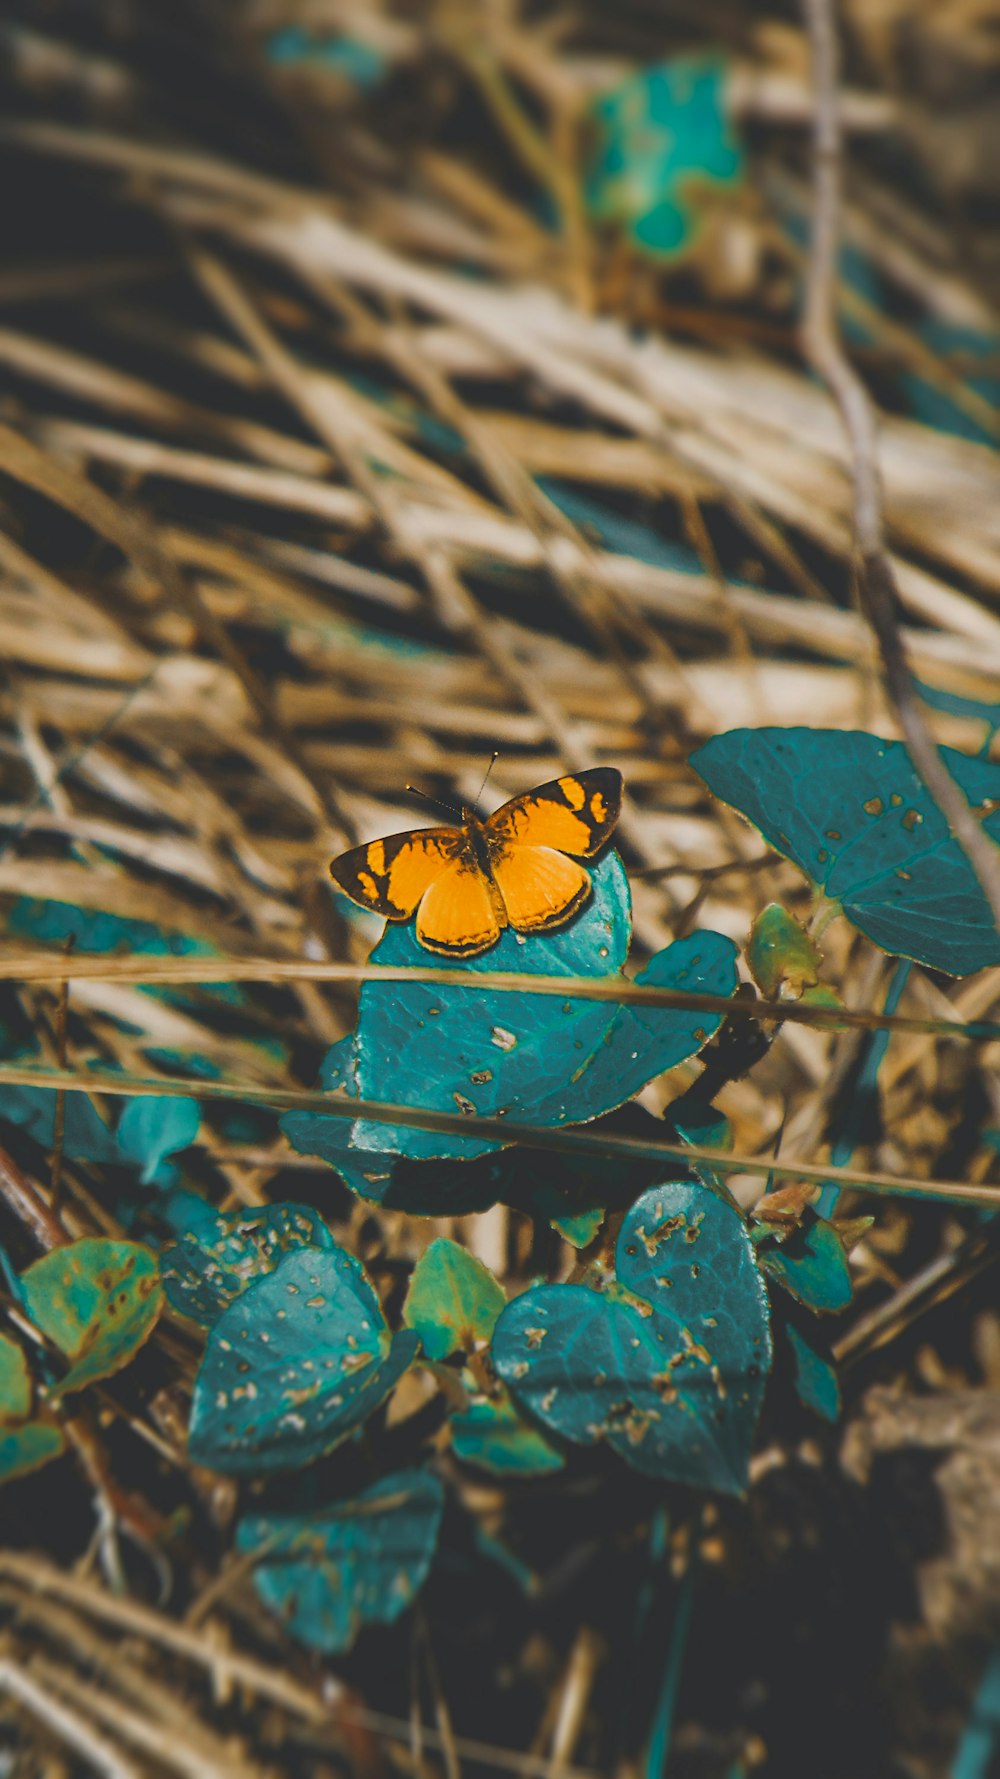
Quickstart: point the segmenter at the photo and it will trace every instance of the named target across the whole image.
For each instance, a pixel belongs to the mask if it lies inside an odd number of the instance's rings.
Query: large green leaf
[[[506,1305],[505,1293],[489,1269],[469,1251],[445,1237],[432,1242],[415,1266],[404,1309],[404,1321],[419,1335],[423,1351],[430,1360],[443,1361],[456,1351],[469,1352],[490,1338],[498,1316]]]
[[[158,1258],[149,1248],[135,1242],[87,1238],[49,1252],[26,1270],[19,1279],[25,1309],[33,1322],[71,1363],[49,1393],[58,1397],[120,1370],[151,1334],[163,1303]]]
[[[459,992],[424,984],[374,982],[364,986],[357,1032],[328,1053],[323,1084],[344,1094],[467,1114],[551,1126],[591,1120],[631,1099],[647,1082],[698,1050],[719,1026],[720,1016],[528,995]],[[456,1167],[456,1157],[479,1158],[499,1147],[482,1139],[292,1113],[281,1122],[295,1148],[327,1159],[359,1194],[420,1214],[457,1214],[484,1208],[498,1196],[487,1167]],[[627,951],[629,934],[627,885],[619,860],[613,855],[594,870],[595,898],[569,929],[525,942],[509,931],[486,957],[453,964],[456,973],[492,969],[549,974],[616,975]],[[736,986],[736,947],[720,933],[695,933],[660,952],[636,979],[641,983],[728,995]],[[420,966],[427,961],[410,929],[391,929],[372,955],[375,962]],[[415,1164],[433,1157],[434,1167],[420,1171]]]
[[[185,1231],[176,1244],[164,1250],[161,1260],[164,1291],[172,1307],[206,1326],[211,1326],[234,1299],[257,1278],[273,1271],[287,1253],[306,1248],[333,1250],[335,1246],[331,1232],[317,1212],[308,1206],[286,1203],[212,1214],[210,1222],[200,1217],[196,1228]]]
[[[409,1329],[391,1339],[375,1293],[361,1265],[341,1249],[306,1248],[286,1254],[273,1272],[263,1274],[234,1300],[214,1324],[195,1383],[189,1437],[190,1454],[198,1462],[220,1470],[253,1473],[299,1467],[333,1449],[381,1404],[412,1360],[419,1342]]]
[[[254,1583],[263,1602],[283,1620],[288,1631],[305,1645],[331,1655],[349,1650],[362,1624],[392,1622],[409,1606],[427,1577],[436,1544],[445,1497],[439,1478],[425,1471],[410,1470],[383,1478],[355,1499],[334,1503],[321,1511],[295,1514],[254,1514],[240,1521],[235,1539],[239,1551],[261,1553],[254,1569]]]
[[[670,1182],[643,1193],[624,1220],[616,1248],[616,1278],[601,1290],[584,1285],[534,1286],[510,1304],[497,1322],[492,1351],[497,1372],[514,1394],[546,1427],[579,1444],[605,1438],[630,1464],[650,1475],[727,1492],[742,1492],[771,1353],[767,1297],[744,1223],[738,1213],[706,1187],[690,1182]]]
[[[840,907],[856,927],[885,950],[959,976],[1000,962],[1000,935],[974,872],[914,769],[903,745],[867,733],[796,728],[737,729],[716,737],[691,756],[691,762],[715,794],[742,812],[774,846],[795,862]],[[941,757],[993,841],[1000,841],[1000,766],[942,747]]]

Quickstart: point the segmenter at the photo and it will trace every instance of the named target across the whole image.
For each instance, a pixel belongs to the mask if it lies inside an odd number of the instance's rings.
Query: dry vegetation
[[[422,820],[406,783],[471,802],[494,748],[493,803],[568,768],[615,763],[628,784],[619,840],[633,881],[637,958],[700,923],[742,941],[767,901],[808,914],[809,887],[688,770],[688,752],[721,729],[774,721],[898,733],[853,584],[851,459],[835,406],[804,365],[796,329],[807,250],[776,218],[809,218],[812,99],[806,41],[797,15],[711,0],[699,6],[292,0],[161,7],[144,0],[20,0],[4,16],[0,308],[0,897],[51,899],[179,931],[222,958],[362,964],[378,928],[331,898],[325,867],[334,851]],[[165,1319],[135,1375],[110,1382],[59,1465],[0,1494],[0,1774],[188,1775],[633,1772],[667,1634],[658,1620],[631,1724],[619,1722],[620,1656],[632,1630],[655,1491],[605,1465],[582,1479],[500,1487],[442,1457],[471,1526],[504,1536],[536,1575],[533,1597],[456,1560],[411,1621],[337,1665],[309,1659],[265,1619],[227,1545],[233,1486],[186,1466],[182,1415],[198,1350],[182,1322]],[[745,1503],[677,1525],[673,1563],[700,1537],[703,1582],[670,1774],[943,1775],[997,1624],[1000,1319],[994,1311],[996,1234],[969,1209],[857,1197],[878,1219],[852,1256],[857,1303],[836,1327],[848,1429],[817,1431],[780,1377]],[[996,198],[996,4],[846,5],[844,236],[881,280],[879,302],[849,284],[841,315],[880,415],[886,539],[913,669],[930,687],[992,702],[1000,682],[1000,505],[991,446],[913,420],[900,391],[914,375],[987,436],[998,420],[959,356],[937,352],[918,320],[993,328],[1000,269],[988,208]],[[313,1088],[321,1052],[354,1022],[350,982],[248,982],[227,1002],[194,985],[149,995],[139,958],[109,979],[3,983],[3,1024],[21,1010],[49,1061],[151,1074],[196,1055],[222,1079],[269,1089]],[[665,269],[592,223],[579,198],[589,99],[638,64],[707,46],[730,56],[729,103],[749,146],[749,180],[711,203],[693,255]],[[187,1182],[222,1205],[296,1196],[320,1206],[390,1298],[432,1234],[456,1233],[513,1287],[571,1264],[552,1233],[504,1206],[451,1226],[374,1210],[285,1143],[267,1119],[238,1131],[208,1110]],[[995,1178],[996,1046],[895,1034],[853,1166],[925,1180]],[[720,1092],[740,1154],[820,1164],[860,1039],[788,1022],[763,1062]],[[44,1242],[121,1227],[98,1168],[39,1159],[13,1142],[0,1233],[20,1265]],[[373,91],[265,54],[291,16],[317,29],[355,30],[387,63]],[[825,977],[852,1007],[881,1007],[889,960],[841,920],[824,934]],[[996,1015],[996,971],[958,982],[915,970],[900,1011],[963,1020]],[[983,722],[928,709],[935,738],[975,753]],[[693,1061],[643,1096],[654,1112],[698,1075]],[[434,1415],[417,1384],[393,1408],[398,1427]],[[30,948],[16,933],[2,940],[8,964]]]

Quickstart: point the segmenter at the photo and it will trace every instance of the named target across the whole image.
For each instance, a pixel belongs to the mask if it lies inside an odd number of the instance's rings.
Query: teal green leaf
[[[778,1241],[773,1234],[755,1233],[758,1263],[764,1272],[783,1286],[797,1301],[817,1312],[836,1313],[852,1301],[853,1288],[850,1270],[842,1242],[831,1224],[806,1206],[800,1225]]]
[[[572,1246],[580,1250],[587,1248],[599,1232],[606,1212],[600,1207],[574,1214],[553,1217],[549,1220],[553,1228]]]
[[[105,1165],[122,1165],[124,1159],[108,1126],[84,1093],[72,1093],[65,1096],[63,1152],[70,1159]],[[5,1086],[0,1093],[0,1118],[20,1127],[47,1152],[52,1150],[55,1134],[56,1090],[41,1087]]]
[[[196,1227],[184,1232],[176,1244],[164,1250],[160,1260],[165,1295],[173,1308],[208,1327],[254,1280],[274,1270],[286,1254],[305,1248],[333,1250],[336,1246],[329,1228],[314,1209],[290,1201],[275,1205],[219,1213],[209,1210],[209,1218],[199,1216]]]
[[[415,1266],[404,1309],[404,1322],[418,1334],[424,1352],[430,1360],[443,1361],[456,1351],[469,1352],[490,1339],[497,1317],[506,1305],[505,1293],[489,1269],[469,1251],[445,1237],[432,1242]]]
[[[32,1383],[25,1356],[20,1346],[6,1335],[0,1335],[0,1427],[26,1419],[31,1410],[32,1398]]]
[[[803,1404],[833,1424],[839,1419],[841,1410],[841,1395],[837,1373],[833,1365],[810,1345],[791,1323],[786,1330],[795,1365],[795,1382],[798,1395]]]
[[[349,1096],[387,1100],[467,1115],[473,1127],[476,1115],[551,1126],[588,1121],[632,1098],[648,1081],[697,1051],[720,1024],[720,1016],[513,993],[493,996],[419,983],[364,984],[358,1032],[330,1051],[323,1084]],[[325,1157],[360,1195],[419,1214],[460,1214],[495,1202],[488,1169],[455,1168],[454,1160],[498,1153],[494,1141],[291,1113],[281,1125],[296,1148]],[[568,929],[523,941],[509,931],[487,955],[448,966],[465,973],[491,969],[550,974],[616,975],[627,952],[630,928],[627,881],[615,854],[595,868],[593,901]],[[736,947],[720,933],[696,932],[659,953],[637,978],[640,983],[729,995],[736,986]],[[410,928],[391,928],[373,954],[373,962],[419,966],[427,960]],[[420,1175],[402,1165],[435,1157],[435,1168]]]
[[[564,1468],[565,1458],[540,1429],[534,1426],[519,1413],[508,1392],[504,1390],[498,1399],[483,1399],[472,1403],[468,1409],[451,1417],[450,1424],[453,1450],[459,1459],[495,1474],[526,1477],[546,1474]]]
[[[582,1444],[604,1439],[635,1468],[653,1476],[730,1493],[742,1492],[771,1354],[767,1296],[743,1220],[735,1210],[707,1188],[691,1182],[670,1182],[645,1191],[625,1217],[616,1248],[616,1278],[601,1290],[585,1285],[537,1285],[509,1304],[497,1323],[492,1350],[496,1372],[534,1417],[565,1438]]]
[[[383,1402],[417,1353],[418,1339],[409,1329],[391,1339],[375,1291],[359,1263],[340,1249],[306,1248],[287,1253],[274,1270],[256,1279],[225,1309],[210,1332],[205,1355],[195,1381],[188,1446],[195,1461],[223,1471],[255,1473],[302,1466],[332,1450]]]
[[[795,728],[738,729],[714,738],[691,756],[691,763],[715,794],[742,812],[774,846],[795,862],[840,907],[855,926],[886,951],[959,976],[1000,962],[1000,937],[975,874],[916,773],[902,743],[885,741],[869,733]],[[942,747],[940,756],[972,807],[983,814],[982,828],[995,841],[1000,840],[1000,766]]]
[[[587,207],[598,220],[616,222],[626,227],[634,243],[655,257],[671,260],[682,257],[697,238],[705,197],[715,188],[733,187],[744,175],[744,155],[730,120],[725,98],[727,64],[721,58],[681,56],[641,70],[595,104],[594,114],[599,134],[599,148],[586,182]]]
[[[120,1370],[149,1337],[161,1310],[162,1292],[157,1255],[139,1243],[98,1238],[86,1238],[47,1253],[19,1277],[24,1308],[36,1326],[70,1362],[69,1369],[49,1393],[56,1398]]]
[[[173,1183],[175,1169],[162,1166],[168,1157],[194,1143],[197,1137],[200,1123],[200,1107],[196,1099],[149,1095],[136,1097],[127,1101],[118,1124],[116,1135],[118,1145],[126,1157],[141,1165],[141,1184]]]
[[[706,1095],[698,1081],[687,1092],[669,1104],[665,1114],[681,1141],[702,1148],[730,1151],[735,1144],[730,1120]],[[691,1158],[691,1168],[704,1183],[725,1197],[729,1196],[725,1170],[701,1158]]]
[[[9,1427],[0,1426],[0,1483],[28,1473],[40,1467],[61,1453],[65,1446],[65,1436],[57,1424],[39,1420],[35,1420]]]
[[[589,1098],[575,1080],[603,1043],[615,1010],[609,1004],[512,993],[493,995],[420,983],[373,981],[361,987],[354,1077],[361,1097],[441,1110],[490,1117],[502,1116],[551,1124],[595,1115],[605,1104],[588,1109]],[[508,928],[489,952],[469,959],[433,961],[463,978],[493,972],[602,977],[618,972],[627,957],[631,927],[628,881],[618,855],[611,852],[592,871],[593,894],[579,915],[566,928],[525,938]],[[383,1126],[371,1131],[372,1148],[396,1150],[411,1157],[471,1157],[499,1147],[494,1141],[401,1128],[398,1132]],[[428,954],[417,941],[413,923],[390,925],[371,957],[372,964],[426,968]]]
[[[392,1622],[409,1607],[426,1579],[436,1547],[444,1501],[442,1483],[429,1472],[411,1470],[384,1477],[354,1500],[333,1503],[318,1513],[249,1515],[237,1525],[236,1546],[243,1553],[261,1552],[254,1569],[254,1584],[263,1603],[282,1620],[289,1633],[310,1648],[334,1655],[350,1649],[362,1625]]]

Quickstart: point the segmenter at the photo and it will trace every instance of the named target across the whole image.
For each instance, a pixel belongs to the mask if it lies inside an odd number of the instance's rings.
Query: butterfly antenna
[[[499,750],[494,750],[476,798],[476,805],[480,802],[487,783],[496,762],[499,756]]]
[[[435,797],[411,784],[406,784],[405,789],[408,793],[412,794],[422,799],[440,810],[444,810],[462,820],[462,814],[456,807],[445,801]]]

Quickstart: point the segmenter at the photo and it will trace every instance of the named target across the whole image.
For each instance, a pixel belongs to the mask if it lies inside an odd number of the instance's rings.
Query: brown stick
[[[1000,930],[1000,850],[981,828],[966,799],[944,765],[921,712],[919,698],[897,622],[897,587],[884,542],[884,505],[878,458],[876,418],[867,390],[846,357],[839,335],[836,308],[837,270],[840,232],[842,138],[835,0],[801,0],[812,52],[815,102],[813,212],[802,342],[807,357],[837,403],[851,454],[854,526],[860,602],[880,648],[888,693],[914,767],[972,867]]]

